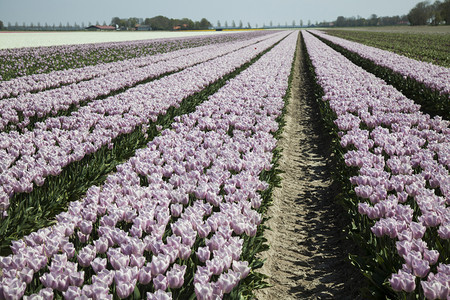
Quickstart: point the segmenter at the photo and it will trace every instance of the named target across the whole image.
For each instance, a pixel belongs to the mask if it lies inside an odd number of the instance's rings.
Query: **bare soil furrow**
[[[269,282],[272,286],[255,292],[257,299],[358,299],[358,282],[362,280],[360,274],[350,263],[347,258],[352,245],[345,237],[343,230],[345,223],[342,210],[334,201],[335,189],[330,178],[329,142],[325,137],[318,112],[314,103],[313,96],[304,64],[302,50],[299,42],[297,59],[295,63],[292,88],[285,118],[286,124],[278,145],[282,150],[279,168],[283,171],[281,187],[274,190],[273,204],[267,213],[270,218],[267,223],[269,229],[264,232],[271,249],[261,254],[266,261],[260,272],[269,276]]]

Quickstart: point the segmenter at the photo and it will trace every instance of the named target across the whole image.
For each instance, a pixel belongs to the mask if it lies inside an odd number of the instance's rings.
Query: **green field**
[[[430,62],[445,67],[450,67],[450,27],[429,27],[391,27],[381,28],[347,29],[325,30],[329,34],[367,45],[380,48],[386,50],[392,51],[398,54],[422,61]]]

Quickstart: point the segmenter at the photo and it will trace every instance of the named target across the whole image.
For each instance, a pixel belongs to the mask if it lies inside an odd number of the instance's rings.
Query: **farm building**
[[[149,25],[138,24],[135,26],[135,30],[140,31],[151,31],[152,29],[153,28]]]
[[[116,30],[116,27],[114,26],[98,25],[94,25],[84,28],[87,30],[93,30],[91,31],[99,30],[103,31],[108,30]]]

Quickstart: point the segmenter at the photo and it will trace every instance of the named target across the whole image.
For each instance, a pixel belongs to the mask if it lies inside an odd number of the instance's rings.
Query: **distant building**
[[[176,30],[187,29],[188,25],[186,24],[181,24],[183,25],[179,25],[173,26],[173,30]]]
[[[152,29],[152,27],[150,25],[138,24],[135,26],[135,30],[140,31],[151,31]]]
[[[91,31],[100,30],[104,31],[107,30],[116,30],[116,27],[114,26],[95,25],[90,26],[85,28],[87,30],[93,30]]]

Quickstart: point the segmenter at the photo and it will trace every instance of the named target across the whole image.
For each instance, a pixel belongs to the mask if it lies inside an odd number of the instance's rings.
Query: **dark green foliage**
[[[326,30],[327,34],[339,37],[356,42],[386,50],[414,59],[431,63],[445,67],[450,67],[450,58],[448,54],[450,45],[450,35],[446,34],[409,33],[387,32],[368,31],[346,30]]]

